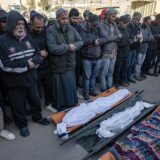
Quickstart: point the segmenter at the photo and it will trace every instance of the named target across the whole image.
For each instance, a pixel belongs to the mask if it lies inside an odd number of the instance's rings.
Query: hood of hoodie
[[[16,24],[17,24],[18,21],[23,20],[25,22],[25,26],[27,30],[28,28],[28,27],[27,23],[25,19],[19,12],[13,10],[9,12],[7,22],[7,26],[6,31],[8,34],[12,34]]]
[[[7,18],[7,12],[5,10],[1,9],[0,10],[0,19],[5,18]]]

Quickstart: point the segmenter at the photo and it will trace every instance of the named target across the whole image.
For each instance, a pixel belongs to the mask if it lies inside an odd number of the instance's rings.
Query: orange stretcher
[[[68,110],[66,111],[62,111],[54,114],[50,117],[53,122],[53,123],[57,124],[61,122],[68,111]],[[118,91],[119,90],[114,87],[111,88],[106,91],[95,97],[90,101],[92,101],[100,97],[106,97]],[[78,126],[72,127],[68,127],[67,130],[68,133],[70,133],[74,131],[75,131],[85,125],[80,125]],[[124,101],[129,98],[134,94],[130,94],[128,95],[123,99],[116,103],[112,108],[112,109],[116,107],[120,104],[124,102]],[[90,121],[90,122],[94,120],[104,114],[103,112],[102,114],[95,115],[97,116],[95,117],[91,120]],[[78,107],[77,105],[76,107]]]

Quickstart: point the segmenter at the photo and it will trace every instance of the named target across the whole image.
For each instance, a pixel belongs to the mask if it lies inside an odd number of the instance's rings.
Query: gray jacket
[[[105,32],[106,41],[102,47],[102,50],[103,58],[111,58],[115,56],[116,56],[118,47],[117,46],[117,42],[120,40],[119,35],[121,34],[116,23],[115,22],[111,23],[108,23],[108,21],[104,21],[102,25],[103,29]]]
[[[83,42],[79,34],[73,27],[69,25],[68,27],[68,31],[64,33],[62,31],[58,23],[53,24],[55,25],[49,27],[47,30],[47,44],[49,52],[49,64],[51,67],[51,71],[54,73],[64,73],[67,71],[76,69],[75,68],[75,52],[71,52],[69,48],[69,44],[73,44],[76,46],[77,50],[83,46]]]

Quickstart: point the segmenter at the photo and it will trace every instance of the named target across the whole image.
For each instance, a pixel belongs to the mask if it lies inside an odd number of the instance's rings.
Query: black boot
[[[90,100],[90,97],[88,92],[84,92],[83,95],[85,100],[88,100],[86,101]]]

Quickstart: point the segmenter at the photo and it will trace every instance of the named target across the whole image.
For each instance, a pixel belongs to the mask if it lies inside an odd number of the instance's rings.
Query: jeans
[[[83,83],[84,93],[94,92],[93,91],[95,90],[96,84],[96,78],[98,74],[100,66],[100,60],[94,60],[92,61],[88,60],[82,60],[83,74]]]
[[[127,77],[129,80],[131,78],[131,74],[134,69],[135,62],[136,54],[136,50],[131,50],[128,57],[128,64]]]
[[[116,56],[110,59],[102,59],[100,69],[100,78],[99,76],[100,80],[100,89],[101,91],[105,91],[107,89],[112,87],[113,83],[113,73],[115,65],[116,60]]]
[[[142,53],[140,53],[136,55],[135,67],[135,71],[134,75],[137,77],[140,77],[141,73],[141,68],[146,56],[146,53],[140,54]]]

